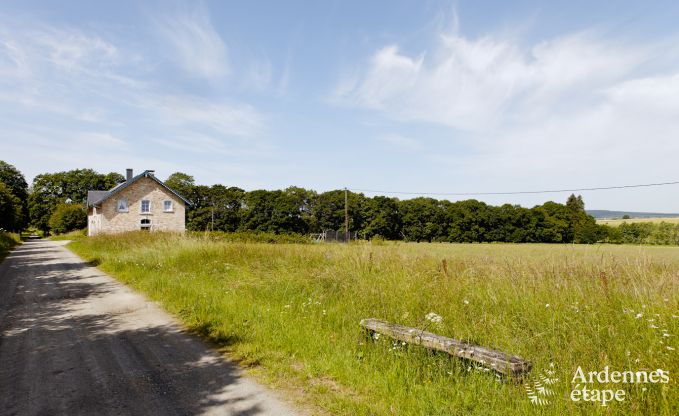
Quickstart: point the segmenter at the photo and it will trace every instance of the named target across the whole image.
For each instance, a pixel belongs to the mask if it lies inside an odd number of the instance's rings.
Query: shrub
[[[52,232],[55,233],[60,234],[84,228],[87,226],[87,215],[83,206],[79,204],[59,204],[50,217],[48,224]]]

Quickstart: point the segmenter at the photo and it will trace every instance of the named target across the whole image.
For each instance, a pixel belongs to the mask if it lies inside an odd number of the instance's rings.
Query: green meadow
[[[76,253],[160,304],[193,331],[216,345],[228,356],[248,368],[248,372],[315,414],[364,415],[428,415],[603,414],[679,415],[679,355],[679,247],[582,245],[445,244],[374,242],[344,244],[269,244],[157,233],[132,233],[79,239],[68,246]],[[371,317],[418,328],[518,355],[533,362],[533,372],[523,380],[504,379],[468,362],[383,338],[368,338],[358,325],[360,319]],[[670,383],[593,383],[589,388],[624,390],[624,401],[607,403],[571,401],[572,380],[578,366],[584,371],[603,371],[606,365],[610,371],[669,371]],[[431,312],[443,318],[439,323],[424,318]]]

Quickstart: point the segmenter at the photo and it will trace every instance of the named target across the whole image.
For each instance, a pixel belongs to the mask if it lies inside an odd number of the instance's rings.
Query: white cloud
[[[211,93],[204,96],[182,91],[179,86],[156,82],[159,68],[152,63],[158,56],[140,54],[119,39],[106,39],[96,32],[19,21],[0,26],[0,146],[3,158],[22,167],[28,176],[40,172],[88,166],[98,170],[111,169],[120,170],[120,166],[137,163],[143,169],[143,160],[159,169],[173,165],[172,161],[185,164],[188,157],[206,160],[219,158],[223,162],[230,162],[234,155],[261,152],[272,153],[262,142],[265,119],[254,106],[221,93]],[[157,147],[157,142],[171,142],[177,140],[177,146]],[[151,158],[148,150],[150,145],[159,151]]]
[[[435,144],[427,158],[459,183],[452,191],[504,191],[603,186],[674,180],[676,160],[679,156],[679,67],[677,43],[666,40],[642,43],[608,39],[590,31],[566,35],[526,46],[514,39],[491,35],[470,39],[458,34],[442,33],[431,48],[414,53],[404,53],[398,45],[386,45],[370,56],[359,71],[339,81],[334,98],[336,102],[378,112],[397,122],[389,128],[398,131],[399,123],[426,122],[439,133],[437,137],[451,137],[447,153]],[[599,193],[586,194],[591,207],[643,207],[643,201],[630,202],[628,193]],[[388,137],[396,144],[400,136],[396,134]],[[552,197],[539,194],[534,201]]]
[[[222,77],[228,73],[229,67],[227,57],[227,47],[211,23],[209,16],[204,7],[198,6],[190,10],[186,10],[156,19],[155,29],[161,39],[169,44],[171,48],[170,52],[174,60],[187,72],[195,76],[209,79]]]
[[[238,136],[243,137],[252,137],[261,133],[263,128],[262,116],[252,106],[245,104],[234,104],[224,100],[209,100],[192,96],[162,94],[158,95],[151,94],[138,97],[139,101],[137,105],[156,117],[161,122],[171,126],[178,126],[190,129],[208,129],[219,136],[228,137]]]
[[[434,47],[415,56],[402,53],[397,45],[388,45],[377,51],[370,59],[366,67],[357,77],[341,80],[336,90],[336,99],[357,106],[380,110],[395,119],[406,121],[416,120],[437,123],[465,130],[484,130],[509,118],[537,113],[546,106],[558,105],[566,99],[577,95],[585,90],[588,94],[621,79],[641,65],[646,57],[637,50],[602,41],[592,34],[580,33],[537,44],[529,48],[522,48],[518,42],[498,37],[487,36],[472,40],[457,34],[440,34]]]

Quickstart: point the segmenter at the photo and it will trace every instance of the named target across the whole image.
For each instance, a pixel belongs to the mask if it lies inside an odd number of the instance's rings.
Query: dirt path
[[[0,415],[188,415],[199,414],[239,415],[293,415],[294,411],[256,383],[242,376],[236,366],[225,361],[196,338],[181,332],[175,320],[147,300],[81,260],[57,242],[33,240],[23,244],[0,265]]]

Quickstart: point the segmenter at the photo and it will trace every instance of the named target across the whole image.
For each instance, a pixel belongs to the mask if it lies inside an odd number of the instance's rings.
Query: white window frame
[[[121,198],[116,201],[116,211],[119,212],[129,212],[129,206],[128,202],[126,198]],[[122,209],[120,208],[120,204],[123,200],[126,208]]]
[[[150,214],[152,209],[152,205],[151,200],[144,199],[146,200],[140,200],[140,213],[143,214]],[[143,208],[144,206],[144,202],[148,202],[148,210],[146,211],[145,212]]]
[[[172,200],[164,200],[163,203],[163,211],[166,212],[173,212],[174,210],[174,205]],[[168,202],[169,204],[169,209],[168,206]]]

